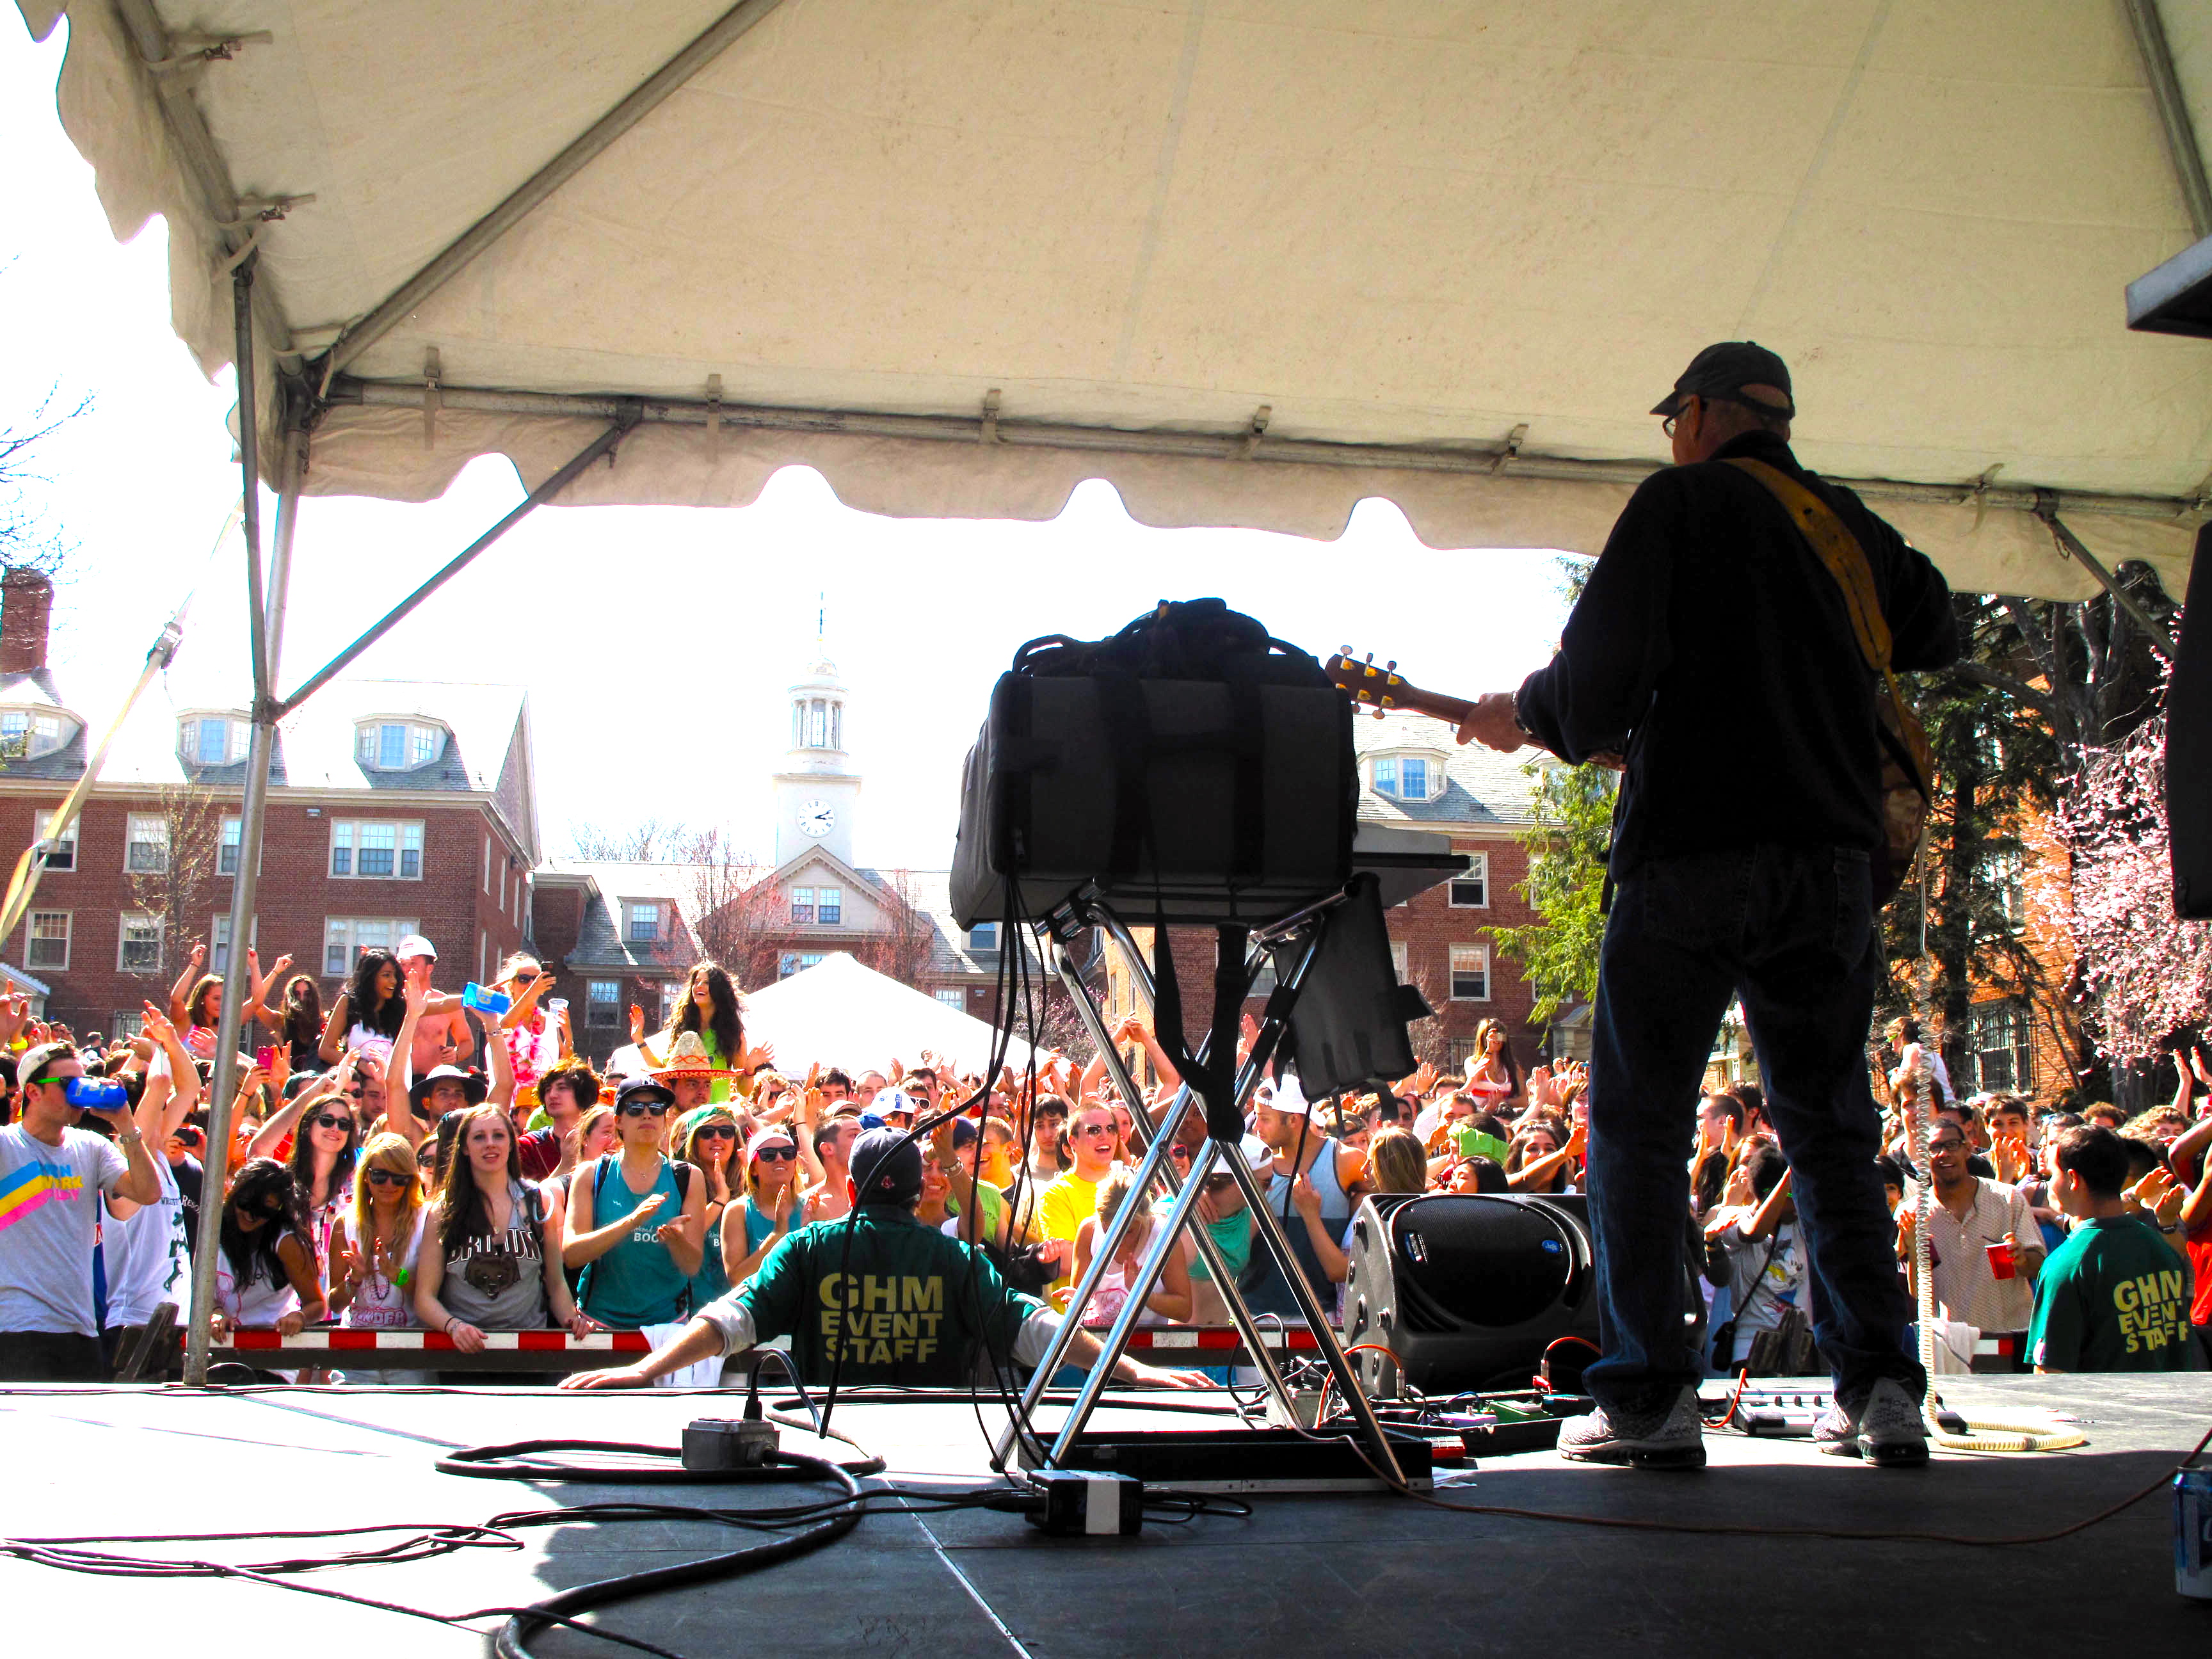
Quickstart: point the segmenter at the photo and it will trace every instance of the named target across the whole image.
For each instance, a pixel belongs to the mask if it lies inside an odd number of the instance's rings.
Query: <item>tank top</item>
[[[541,1205],[533,1206],[533,1190],[527,1183],[509,1182],[510,1225],[501,1232],[471,1237],[446,1257],[439,1298],[449,1313],[483,1330],[543,1329],[549,1324],[544,1282]],[[425,1241],[427,1249],[443,1248],[435,1234]],[[472,1279],[469,1268],[479,1261],[487,1264]]]
[[[236,1328],[264,1328],[274,1327],[280,1316],[300,1309],[300,1302],[287,1277],[274,1283],[259,1273],[240,1290],[227,1251],[217,1249],[214,1305]]]
[[[1336,1288],[1322,1267],[1303,1218],[1291,1200],[1291,1176],[1278,1172],[1271,1174],[1267,1206],[1278,1222],[1317,1303],[1324,1309],[1333,1306]],[[1331,1236],[1340,1232],[1352,1216],[1354,1207],[1337,1174],[1337,1140],[1323,1136],[1320,1151],[1306,1174],[1321,1197],[1320,1223]],[[1300,1316],[1300,1309],[1272,1255],[1256,1251],[1245,1284],[1247,1304],[1254,1313],[1271,1312],[1289,1319]]]
[[[634,1227],[586,1269],[583,1310],[613,1329],[635,1329],[675,1322],[684,1316],[689,1301],[690,1278],[679,1271],[669,1249],[653,1236],[659,1227],[682,1216],[683,1204],[672,1163],[661,1158],[652,1186],[644,1193],[634,1192],[622,1176],[618,1153],[596,1159],[594,1168],[578,1174],[591,1181],[588,1231],[634,1210],[653,1193],[663,1194],[665,1201],[655,1213]]]
[[[1106,1267],[1097,1286],[1083,1322],[1086,1328],[1105,1328],[1117,1318],[1129,1297],[1132,1264],[1118,1258]],[[1165,1317],[1147,1306],[1139,1315],[1136,1322],[1139,1326],[1165,1324]]]
[[[430,1206],[422,1204],[415,1212],[409,1237],[402,1253],[403,1267],[396,1276],[387,1279],[374,1267],[373,1249],[363,1248],[370,1264],[339,1322],[345,1328],[381,1329],[412,1328],[416,1322],[413,1301],[413,1269]],[[348,1231],[351,1234],[351,1222],[349,1217]]]
[[[705,1234],[700,1271],[690,1279],[690,1309],[696,1310],[718,1298],[732,1288],[726,1274],[720,1243],[720,1225],[726,1221],[730,1210],[737,1206],[733,1204],[726,1206],[714,1228]],[[702,1178],[695,1174],[693,1180]]]

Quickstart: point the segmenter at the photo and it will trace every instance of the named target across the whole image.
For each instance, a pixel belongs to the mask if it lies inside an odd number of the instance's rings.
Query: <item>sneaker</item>
[[[1928,1434],[1921,1409],[1898,1382],[1886,1378],[1876,1382],[1858,1410],[1853,1413],[1838,1398],[1816,1420],[1813,1438],[1817,1448],[1832,1455],[1856,1456],[1880,1468],[1923,1467],[1929,1461]]]
[[[1638,1413],[1601,1404],[1588,1414],[1569,1419],[1563,1426],[1557,1443],[1560,1455],[1571,1460],[1627,1465],[1644,1468],[1683,1469],[1703,1468],[1707,1462],[1696,1388],[1685,1387],[1667,1408]]]

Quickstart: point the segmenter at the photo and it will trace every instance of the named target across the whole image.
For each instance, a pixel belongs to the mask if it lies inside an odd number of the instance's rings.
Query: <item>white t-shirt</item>
[[[81,1129],[65,1128],[60,1146],[49,1146],[19,1123],[0,1127],[0,1331],[59,1333],[95,1336],[93,1260],[100,1194],[115,1193],[128,1170],[122,1152],[104,1137]]]
[[[107,1289],[106,1323],[110,1329],[146,1325],[158,1306],[167,1304],[183,1310],[191,1300],[191,1263],[179,1188],[166,1157],[152,1159],[163,1191],[156,1204],[143,1206],[124,1222],[103,1213],[100,1234]]]

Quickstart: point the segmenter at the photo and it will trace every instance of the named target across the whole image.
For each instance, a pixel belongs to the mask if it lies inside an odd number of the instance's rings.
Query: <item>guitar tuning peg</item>
[[[1373,717],[1379,720],[1385,718],[1385,710],[1378,705],[1374,710]]]
[[[1384,667],[1386,672],[1395,672],[1396,665],[1395,659],[1386,660]]]
[[[1339,647],[1337,654],[1341,658],[1348,659],[1352,656],[1352,647],[1347,643]]]
[[[1364,659],[1365,663],[1371,665],[1374,660],[1372,651],[1365,653]]]

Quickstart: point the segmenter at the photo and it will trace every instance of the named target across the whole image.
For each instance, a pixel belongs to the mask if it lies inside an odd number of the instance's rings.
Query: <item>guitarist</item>
[[[1959,648],[1947,585],[1930,562],[1850,493],[1803,470],[1787,443],[1795,411],[1787,365],[1753,342],[1726,342],[1701,350],[1656,409],[1676,464],[1641,483],[1613,529],[1550,663],[1513,691],[1480,697],[1458,734],[1509,753],[1533,741],[1571,763],[1618,753],[1626,763],[1616,811],[1590,1068],[1589,1205],[1597,1247],[1603,1357],[1585,1373],[1600,1409],[1570,1423],[1559,1444],[1568,1458],[1674,1468],[1705,1465],[1695,1389],[1702,1366],[1686,1340],[1681,1304],[1688,1161],[1701,1073],[1730,996],[1741,995],[1810,1248],[1813,1328],[1834,1376],[1836,1406],[1819,1427],[1823,1447],[1892,1466],[1926,1462],[1923,1372],[1903,1348],[1911,1310],[1895,1270],[1892,1227],[1875,1164],[1880,1127],[1863,1057],[1881,961],[1871,861],[1884,842],[1875,689],[1843,583],[1784,503],[1794,484],[1802,511],[1834,515],[1863,551],[1898,669],[1935,669],[1954,661]]]

